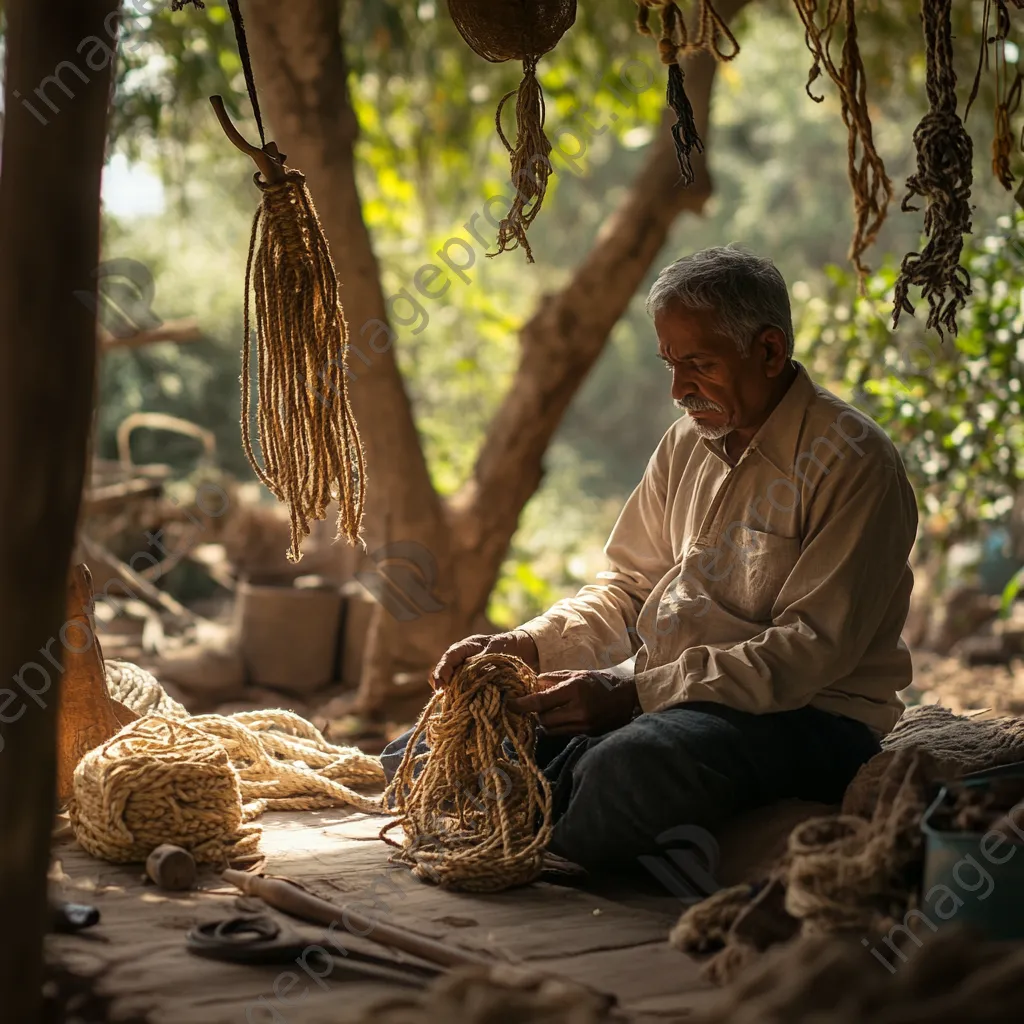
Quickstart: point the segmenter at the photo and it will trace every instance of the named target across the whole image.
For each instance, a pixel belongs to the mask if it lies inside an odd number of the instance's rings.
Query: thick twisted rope
[[[365,464],[346,381],[347,329],[339,299],[335,270],[326,239],[301,172],[289,169],[283,182],[269,185],[258,174],[253,177],[263,196],[254,218],[246,270],[242,380],[243,403],[241,426],[244,449],[259,479],[280,500],[289,505],[291,524],[290,560],[298,561],[301,538],[309,534],[311,520],[324,519],[330,500],[339,499],[338,534],[356,542],[362,521],[365,483]],[[259,389],[258,400],[258,432],[264,467],[256,461],[250,435],[250,292],[255,301]]]
[[[549,784],[534,762],[535,715],[518,713],[509,708],[508,701],[533,691],[535,674],[517,657],[483,653],[467,660],[456,672],[448,685],[434,693],[417,723],[400,766],[383,800],[398,817],[383,829],[380,837],[398,849],[393,859],[408,865],[415,875],[447,888],[486,892],[529,883],[539,874],[551,830],[551,794]],[[427,754],[415,754],[416,743],[424,735],[430,748]],[[398,825],[404,834],[401,844],[385,834]],[[504,748],[506,738],[512,753]]]
[[[198,862],[236,865],[250,863],[256,858],[261,831],[252,821],[266,810],[310,809],[349,805],[368,811],[379,811],[381,802],[350,787],[379,785],[385,780],[378,760],[355,749],[330,745],[311,724],[288,711],[270,710],[224,716],[210,715],[179,719],[150,714],[125,727],[107,743],[87,753],[75,770],[69,811],[74,835],[91,855],[117,863],[141,861],[159,844],[170,843],[189,849]]]
[[[917,210],[910,202],[916,195],[925,199],[924,233],[929,238],[922,252],[906,254],[896,285],[893,324],[895,329],[903,312],[915,313],[907,294],[911,285],[920,286],[929,305],[928,328],[934,327],[944,339],[944,329],[956,336],[958,315],[971,292],[970,276],[960,263],[964,234],[971,232],[972,141],[957,113],[956,82],[952,52],[951,0],[922,0],[927,62],[926,83],[930,109],[913,133],[917,151],[917,173],[907,179],[908,193],[901,206],[904,212]]]
[[[184,720],[190,717],[186,708],[169,696],[153,675],[133,663],[111,659],[104,659],[105,680],[109,695],[139,716],[155,714],[165,718]]]
[[[885,220],[894,189],[873,140],[873,130],[866,94],[866,74],[859,48],[854,0],[827,0],[823,22],[818,25],[819,0],[793,0],[805,29],[805,40],[813,59],[806,90],[811,99],[820,104],[825,97],[814,95],[810,88],[824,70],[835,85],[839,95],[843,120],[848,130],[848,174],[854,197],[855,229],[849,253],[862,282],[869,271],[863,260],[864,253],[875,241]],[[832,41],[840,20],[844,19],[845,33],[840,63],[836,65],[831,53]]]

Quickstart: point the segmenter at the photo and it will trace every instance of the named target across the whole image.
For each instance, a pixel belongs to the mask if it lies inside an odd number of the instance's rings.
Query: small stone
[[[598,908],[597,908],[592,911],[592,915],[596,917],[596,916],[600,916],[602,914],[602,910]]]

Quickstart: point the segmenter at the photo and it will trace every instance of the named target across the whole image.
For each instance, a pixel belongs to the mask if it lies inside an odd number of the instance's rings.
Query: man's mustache
[[[675,400],[675,404],[678,408],[690,411],[700,411],[723,412],[725,411],[723,407],[712,401],[695,396],[687,396],[679,400]]]

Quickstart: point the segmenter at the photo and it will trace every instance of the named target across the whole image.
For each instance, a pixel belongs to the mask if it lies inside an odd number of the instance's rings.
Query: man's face
[[[677,406],[685,410],[692,420],[698,433],[707,438],[720,438],[734,431],[759,425],[771,400],[774,380],[785,363],[784,337],[781,332],[768,329],[752,341],[750,355],[741,355],[734,341],[716,331],[714,314],[710,311],[685,309],[675,304],[670,304],[655,315],[654,322],[659,344],[659,354],[672,373],[672,396]],[[776,337],[782,337],[781,351]]]

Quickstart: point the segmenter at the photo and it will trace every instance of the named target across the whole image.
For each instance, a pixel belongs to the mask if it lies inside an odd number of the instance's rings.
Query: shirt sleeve
[[[575,596],[558,602],[545,613],[519,627],[530,634],[537,646],[541,673],[559,669],[609,669],[630,657],[640,646],[636,631],[637,617],[650,592],[674,564],[666,521],[667,485],[672,443],[671,431],[665,435],[651,459],[641,481],[623,507],[605,548],[609,570],[598,574],[597,583],[583,587]]]
[[[636,674],[638,694],[645,712],[685,701],[714,701],[753,713],[791,710],[806,706],[818,692],[847,675],[859,663],[909,572],[908,558],[916,536],[918,518],[914,493],[895,454],[890,458],[862,459],[856,470],[833,480],[826,478],[815,488],[799,556],[778,597],[771,626],[749,640],[730,645],[691,646],[674,662]]]

